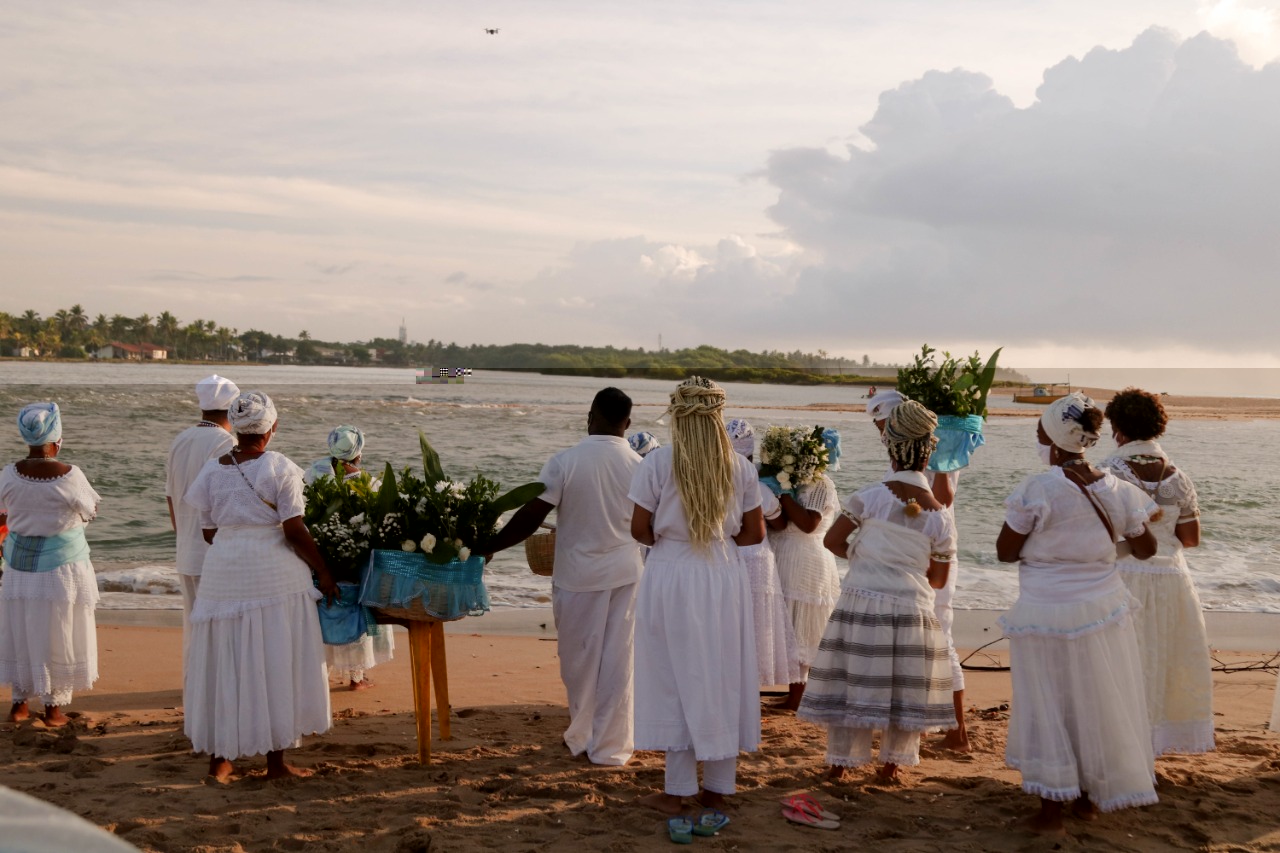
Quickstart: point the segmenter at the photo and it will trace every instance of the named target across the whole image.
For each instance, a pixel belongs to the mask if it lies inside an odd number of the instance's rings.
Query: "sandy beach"
[[[567,714],[549,611],[512,609],[448,626],[453,740],[435,743],[431,766],[417,764],[407,652],[371,674],[378,686],[362,692],[333,688],[334,729],[290,753],[296,764],[315,771],[311,779],[265,782],[262,759],[244,761],[240,776],[225,786],[204,779],[205,764],[182,735],[179,629],[129,623],[156,619],[105,612],[99,626],[102,678],[95,690],[77,696],[72,707],[81,714],[70,729],[51,732],[37,722],[0,725],[0,758],[5,784],[74,811],[147,851],[347,850],[410,851],[650,850],[670,847],[661,817],[635,804],[636,797],[661,787],[663,761],[660,753],[640,753],[627,768],[605,769],[571,757],[560,740]],[[1160,804],[1069,824],[1069,839],[1038,839],[1016,825],[1034,804],[1002,761],[1011,680],[1006,672],[971,672],[967,676],[968,723],[976,751],[967,757],[925,749],[920,766],[904,770],[901,784],[876,785],[867,770],[835,784],[822,780],[823,731],[786,714],[765,713],[761,752],[741,758],[739,794],[727,830],[696,845],[719,850],[844,850],[872,843],[882,850],[1133,850],[1259,851],[1280,849],[1280,738],[1265,729],[1277,677],[1262,671],[1215,674],[1218,753],[1206,756],[1175,756],[1158,761]],[[1210,613],[1210,641],[1243,650],[1276,642],[1278,616]],[[841,831],[828,832],[788,824],[776,802],[785,795],[810,791],[844,819]],[[998,638],[993,611],[962,611],[957,622],[957,644],[971,649]],[[1225,651],[1215,656],[1223,662],[1263,661],[1276,651]],[[1007,654],[1002,640],[969,662],[999,666]]]

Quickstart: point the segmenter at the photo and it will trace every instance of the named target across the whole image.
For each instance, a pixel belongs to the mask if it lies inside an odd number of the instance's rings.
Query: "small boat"
[[[1035,385],[1029,392],[1024,392],[1020,389],[1013,394],[1013,402],[1020,403],[1045,405],[1062,398],[1071,393],[1070,383],[1044,383]],[[1065,391],[1059,389],[1066,387]]]

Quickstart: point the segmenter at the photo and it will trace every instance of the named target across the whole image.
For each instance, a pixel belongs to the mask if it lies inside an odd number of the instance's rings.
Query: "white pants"
[[[949,660],[952,674],[953,692],[964,691],[964,679],[963,670],[956,649],[952,634],[954,615],[952,604],[956,587],[958,562],[952,561],[949,568],[947,584],[941,589],[935,590],[934,612],[946,639]]]
[[[697,760],[694,750],[669,751],[666,754],[665,781],[664,792],[670,795],[683,797],[696,795],[699,790],[697,774]],[[708,791],[724,795],[736,794],[736,756],[719,760],[703,762],[703,788]]]
[[[626,764],[634,749],[633,689],[633,648],[637,583],[608,590],[587,592],[569,592],[553,586],[553,614],[557,630],[561,676],[568,695],[570,723],[563,740],[575,756],[585,752],[593,763],[618,766]]]
[[[828,727],[827,763],[834,766],[855,767],[870,763],[874,728],[857,728],[833,725]],[[881,762],[907,766],[913,766],[919,764],[919,745],[921,733],[917,731],[904,731],[891,726],[882,732],[879,757]]]
[[[183,607],[182,636],[183,666],[185,671],[191,631],[190,617],[197,593],[200,580],[200,576],[179,574],[180,586]]]

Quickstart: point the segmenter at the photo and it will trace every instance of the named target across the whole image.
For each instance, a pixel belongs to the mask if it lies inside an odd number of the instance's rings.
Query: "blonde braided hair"
[[[735,461],[733,448],[721,418],[726,396],[722,388],[705,378],[694,376],[680,384],[670,396],[671,431],[673,452],[673,468],[679,493],[684,506],[692,543],[700,550],[708,550],[712,540],[718,537],[733,494]]]
[[[885,426],[883,440],[891,460],[898,462],[903,470],[919,471],[925,467],[938,441],[934,434],[938,421],[934,413],[916,401],[905,400],[892,410]]]

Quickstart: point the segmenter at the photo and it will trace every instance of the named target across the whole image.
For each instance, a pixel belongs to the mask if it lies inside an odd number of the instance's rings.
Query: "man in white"
[[[171,446],[166,465],[166,496],[172,528],[176,534],[176,568],[179,576],[183,601],[183,651],[185,660],[190,630],[189,618],[199,582],[205,554],[209,547],[205,541],[200,528],[198,512],[183,502],[182,498],[207,461],[226,453],[234,445],[227,414],[228,407],[240,394],[238,387],[231,381],[214,374],[199,381],[195,387],[202,420],[178,434]]]
[[[534,533],[553,508],[558,512],[553,582],[553,613],[557,630],[561,675],[568,695],[570,724],[563,737],[574,756],[585,753],[595,765],[625,765],[633,753],[633,648],[636,593],[642,569],[640,552],[630,530],[632,503],[627,497],[633,473],[642,461],[623,436],[630,423],[631,399],[617,388],[605,388],[595,396],[587,420],[588,436],[573,447],[555,454],[544,466],[538,478],[547,490],[520,510],[483,550],[492,553],[515,545]]]
[[[962,753],[970,752],[964,716],[964,676],[953,638],[954,609],[953,602],[958,572],[958,547],[953,557],[946,585],[935,591],[934,613],[946,638],[952,674],[953,699],[958,728],[947,731],[943,738],[935,744],[940,747]],[[873,395],[867,403],[867,412],[882,435],[891,411],[907,398],[894,388]],[[931,476],[931,491],[947,513],[951,513],[954,524],[954,504],[959,476],[959,470],[950,472],[928,472]]]

